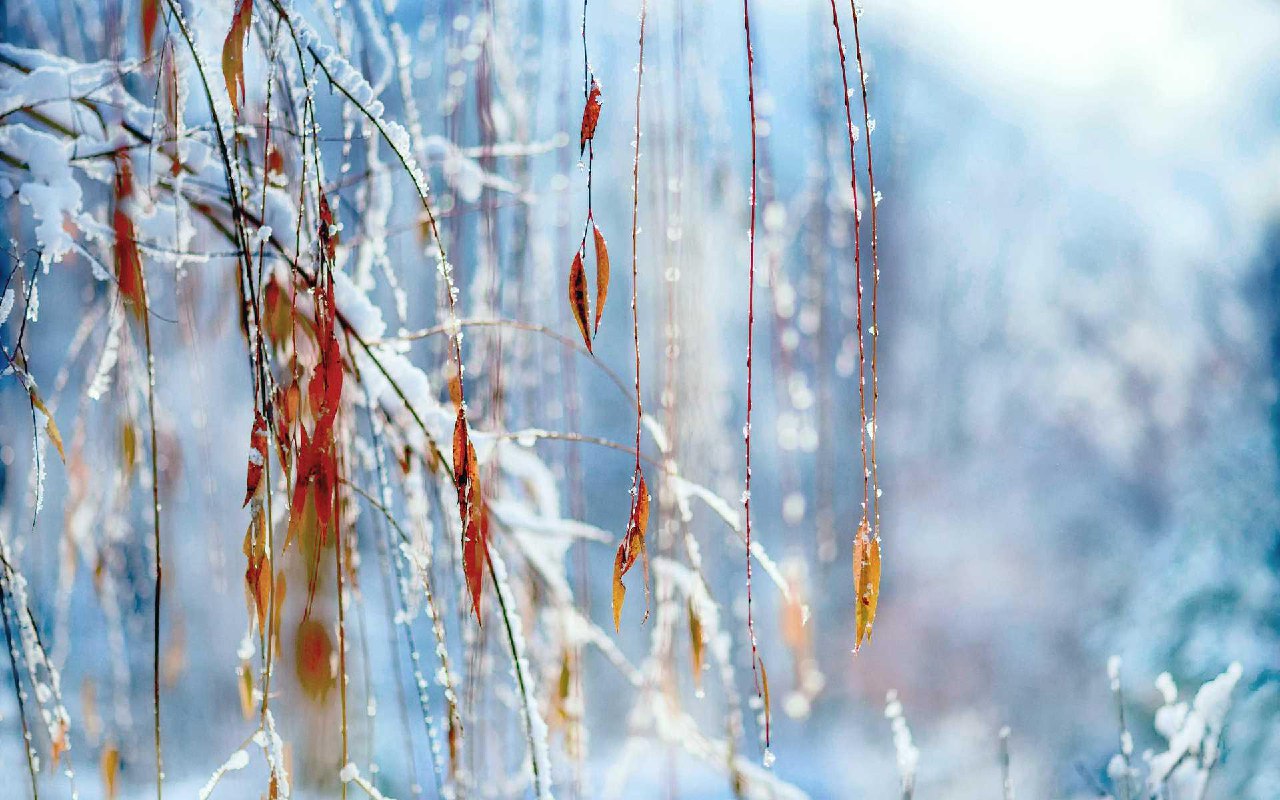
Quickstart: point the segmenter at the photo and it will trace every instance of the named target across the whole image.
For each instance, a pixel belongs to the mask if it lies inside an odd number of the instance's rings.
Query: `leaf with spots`
[[[881,547],[878,539],[872,536],[870,526],[867,520],[863,519],[857,532],[854,550],[853,572],[856,603],[855,623],[856,627],[854,652],[858,652],[864,641],[870,640],[877,609],[881,575]]]
[[[569,296],[570,306],[588,351],[592,352],[591,331],[589,321],[590,313],[585,272],[581,248],[575,255],[571,267],[569,278]]]

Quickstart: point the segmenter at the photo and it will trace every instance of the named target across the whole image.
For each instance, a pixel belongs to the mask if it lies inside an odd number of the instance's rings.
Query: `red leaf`
[[[256,411],[254,424],[251,433],[250,446],[251,450],[248,460],[246,488],[246,494],[242,507],[247,505],[259,490],[267,457],[267,423],[260,411]]]
[[[596,259],[596,299],[593,335],[597,334],[608,292],[610,277],[610,260],[605,240],[599,228],[592,222]]]
[[[152,43],[157,25],[159,13],[159,0],[142,0],[141,7],[142,48],[145,59],[150,59],[152,52]]]
[[[318,235],[323,255],[331,266],[335,261],[336,255],[337,235],[334,215],[325,195],[321,194],[319,206],[319,226]]]
[[[587,142],[594,138],[595,132],[602,106],[601,97],[602,93],[599,84],[592,78],[589,93],[583,114],[580,137],[580,155],[585,150]]]
[[[112,226],[115,239],[114,249],[116,277],[121,294],[128,301],[131,310],[139,319],[146,309],[146,301],[141,261],[136,242],[135,228],[126,208],[128,199],[132,194],[132,178],[130,161],[126,152],[119,151],[116,156],[115,197]]]
[[[295,670],[301,687],[308,696],[315,700],[322,700],[333,687],[335,682],[331,667],[331,659],[333,651],[332,642],[325,625],[315,620],[305,620],[298,626],[295,642]]]
[[[252,13],[252,0],[238,0],[232,19],[231,26],[224,43],[222,57],[222,67],[227,90],[234,111],[238,114],[244,99],[245,90],[244,73],[244,44],[251,25]]]
[[[589,322],[589,302],[587,294],[586,278],[581,249],[576,253],[572,263],[569,279],[569,298],[572,311],[579,328],[588,351],[592,352],[591,332]]]
[[[480,621],[480,601],[483,583],[483,575],[488,556],[488,522],[479,477],[478,458],[470,440],[464,410],[459,406],[453,439],[454,475],[458,493],[459,510],[463,533],[462,545],[464,574],[476,617]]]

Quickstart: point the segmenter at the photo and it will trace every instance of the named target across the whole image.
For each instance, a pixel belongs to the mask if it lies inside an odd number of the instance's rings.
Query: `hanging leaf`
[[[571,267],[569,279],[569,298],[572,311],[581,333],[587,350],[592,353],[591,333],[588,320],[590,315],[585,272],[581,248],[575,255]]]
[[[127,302],[131,312],[139,319],[146,310],[146,300],[141,261],[137,246],[134,224],[127,210],[128,201],[132,194],[132,182],[131,163],[126,151],[122,149],[115,156],[116,173],[114,184],[114,205],[112,226],[115,240],[114,252],[116,277],[120,292]]]
[[[593,140],[602,105],[601,99],[602,95],[601,89],[597,81],[593,77],[591,84],[581,123],[580,144],[580,156],[585,150],[587,142]]]
[[[759,669],[760,681],[760,694],[763,704],[762,708],[764,720],[765,743],[766,749],[771,743],[771,704],[769,683],[766,669],[762,658],[757,655],[756,659],[756,663]]]
[[[616,631],[620,630],[620,618],[626,591],[622,579],[633,566],[638,558],[643,558],[646,598],[645,620],[649,613],[648,574],[648,562],[645,537],[648,523],[650,500],[643,472],[637,471],[632,507],[625,535],[616,553],[613,578],[612,607]]]
[[[859,527],[855,542],[853,571],[856,602],[855,625],[856,626],[854,652],[858,651],[865,640],[869,641],[874,623],[880,585],[881,563],[881,551],[879,539],[872,537],[869,522],[864,518]]]
[[[610,276],[610,260],[605,240],[599,228],[592,221],[596,259],[596,294],[593,336],[597,334],[608,292]]]
[[[256,411],[254,424],[251,432],[250,453],[248,459],[246,493],[242,506],[247,506],[251,499],[257,494],[260,487],[267,455],[267,423],[260,411]]]
[[[33,385],[29,390],[30,397],[33,404],[45,417],[45,428],[50,440],[55,446],[64,464],[67,462],[62,438],[53,416],[41,398]]]
[[[453,440],[453,460],[463,538],[462,545],[464,574],[477,621],[481,621],[480,606],[484,570],[487,562],[487,546],[488,524],[480,485],[478,461],[474,447],[470,441],[464,409],[459,406]]]
[[[234,112],[238,115],[245,93],[244,68],[244,50],[245,40],[250,29],[252,17],[252,0],[238,0],[228,33],[224,43],[222,55],[222,67],[227,90]]]
[[[142,0],[141,7],[142,48],[145,59],[150,59],[152,54],[152,43],[159,18],[159,0]]]

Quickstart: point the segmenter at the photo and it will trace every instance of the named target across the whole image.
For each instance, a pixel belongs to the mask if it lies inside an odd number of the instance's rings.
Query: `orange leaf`
[[[688,613],[690,637],[692,650],[692,667],[694,684],[696,689],[701,690],[702,680],[702,674],[704,667],[704,646],[701,620],[698,616],[692,601],[688,602]]]
[[[646,603],[645,620],[648,616],[648,562],[645,536],[647,530],[650,500],[643,472],[637,471],[631,512],[626,532],[615,556],[613,584],[613,613],[616,631],[620,629],[620,617],[626,590],[621,578],[634,566],[637,559],[643,557],[645,577]]]
[[[869,523],[864,519],[859,527],[855,543],[853,564],[856,611],[855,616],[855,653],[860,648],[864,640],[869,641],[875,619],[881,578],[881,548],[879,539],[872,536]]]
[[[625,599],[626,588],[622,581],[622,577],[628,568],[624,563],[626,556],[626,541],[621,543],[616,553],[613,575],[612,594],[612,607],[615,631],[620,631],[620,619],[622,607]]]
[[[596,257],[596,296],[594,326],[593,335],[597,334],[608,292],[610,276],[610,260],[605,240],[599,228],[592,222]]]
[[[101,754],[100,768],[106,800],[115,800],[118,789],[117,783],[119,763],[119,750],[113,746],[105,746]]]
[[[254,424],[251,433],[251,451],[248,459],[246,493],[242,506],[247,506],[249,502],[258,492],[260,486],[267,457],[267,423],[260,411],[256,411]]]
[[[463,570],[477,620],[481,621],[480,602],[483,583],[483,576],[488,554],[487,547],[488,525],[480,483],[478,460],[474,447],[470,441],[464,409],[459,406],[453,440],[454,473],[457,490],[462,531]]]
[[[244,45],[251,25],[252,13],[252,0],[238,0],[232,19],[230,29],[224,42],[222,57],[222,67],[227,90],[234,111],[237,115],[244,100],[245,89],[244,72]]]
[[[588,351],[592,352],[591,334],[588,321],[590,315],[585,272],[581,249],[575,255],[571,267],[569,279],[569,298],[572,312],[580,330]]]
[[[592,78],[589,93],[583,114],[580,137],[580,156],[585,150],[587,142],[593,139],[601,110],[602,105],[601,98],[602,94],[599,84]]]

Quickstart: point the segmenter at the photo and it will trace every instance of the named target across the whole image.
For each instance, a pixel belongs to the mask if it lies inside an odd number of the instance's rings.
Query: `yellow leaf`
[[[856,631],[855,636],[855,653],[865,641],[869,642],[876,614],[881,577],[881,546],[878,538],[873,538],[868,531],[860,527],[859,543],[855,548]]]
[[[615,559],[613,577],[612,600],[612,609],[616,632],[620,630],[620,617],[626,592],[626,588],[622,581],[622,576],[625,572],[624,563],[626,555],[626,544],[625,539],[618,549]]]
[[[66,457],[62,437],[53,416],[35,389],[31,387],[30,396],[33,404],[45,417],[47,434],[55,446],[64,464],[66,463]]]
[[[113,800],[117,795],[117,781],[119,762],[119,752],[117,748],[109,745],[103,749],[100,761],[100,769],[106,800]]]

